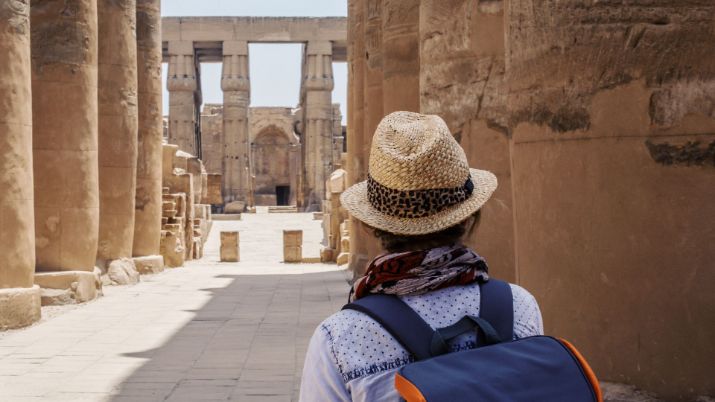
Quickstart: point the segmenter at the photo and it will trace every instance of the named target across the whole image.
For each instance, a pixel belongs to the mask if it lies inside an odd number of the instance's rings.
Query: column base
[[[50,305],[57,305],[81,303],[89,301],[94,299],[101,295],[102,284],[100,279],[94,272],[82,271],[63,271],[59,272],[50,272],[36,273],[34,279],[35,284],[41,288],[41,302],[43,306]]]
[[[5,330],[24,327],[32,324],[40,319],[41,315],[40,288],[36,285],[30,288],[8,288],[0,289],[0,330]]]
[[[141,275],[152,274],[156,274],[162,272],[164,269],[164,260],[163,256],[159,255],[153,255],[149,256],[133,257],[134,262],[137,270]]]

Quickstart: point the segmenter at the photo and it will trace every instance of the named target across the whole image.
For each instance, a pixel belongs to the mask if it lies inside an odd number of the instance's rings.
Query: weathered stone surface
[[[35,265],[32,152],[32,119],[30,33],[30,6],[28,0],[21,1],[13,0],[0,3],[0,90],[0,187],[2,191],[0,195],[0,329],[14,328],[31,324],[40,318],[39,303],[34,302],[33,276]]]
[[[182,243],[180,236],[170,231],[163,231],[161,241],[161,254],[164,258],[165,266],[173,268],[183,266],[185,259],[185,249]]]
[[[34,0],[31,6],[32,49],[33,151],[35,199],[35,231],[38,271],[59,270],[93,270],[97,251],[99,216],[97,134],[98,121],[97,62],[97,5],[95,0],[73,0],[69,13],[65,0]]]
[[[72,289],[54,289],[44,288],[40,290],[41,304],[43,306],[54,306],[72,304],[76,303],[74,299],[74,293]]]
[[[232,201],[234,202],[227,203],[224,207],[224,213],[229,214],[239,214],[245,211],[245,206],[246,206],[245,202],[239,201]]]
[[[107,274],[113,285],[126,285],[135,284],[140,281],[140,276],[132,259],[127,258],[123,258],[112,261],[107,268]]]
[[[101,295],[102,289],[102,284],[98,282],[93,268],[93,272],[79,271],[50,272],[36,273],[34,277],[34,283],[43,289],[68,290],[72,292],[73,303],[80,303],[92,300]]]
[[[156,255],[152,256],[135,257],[132,259],[135,265],[137,272],[142,275],[161,273],[164,269],[164,261],[162,255]]]
[[[6,288],[0,289],[0,330],[4,330],[23,327],[30,325],[40,319],[40,308],[41,304],[40,297],[40,290],[38,286],[22,287]]]
[[[221,244],[220,247],[220,262],[236,262],[240,261],[240,255],[239,232],[226,232],[222,231],[220,235]]]
[[[135,205],[135,218],[132,256],[150,256],[159,254],[161,237],[162,175],[162,135],[163,131],[162,110],[162,87],[161,68],[162,56],[160,0],[137,0],[136,7],[137,28],[136,33],[137,61],[138,144],[137,155],[137,171]]]
[[[138,128],[137,89],[136,0],[123,0],[108,2],[98,2],[99,52],[98,60],[99,94],[98,111],[99,123],[98,140],[100,212],[97,258],[103,261],[132,256],[134,230],[137,157],[137,132]]]

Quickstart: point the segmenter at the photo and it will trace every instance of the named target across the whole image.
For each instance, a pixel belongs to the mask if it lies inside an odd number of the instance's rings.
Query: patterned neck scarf
[[[376,257],[368,266],[365,276],[355,282],[351,290],[349,300],[353,301],[369,294],[377,293],[399,295],[410,295],[419,294],[455,285],[465,285],[475,282],[484,283],[489,279],[487,266],[485,260],[469,248],[459,245],[442,247],[421,251],[413,251],[387,254]]]

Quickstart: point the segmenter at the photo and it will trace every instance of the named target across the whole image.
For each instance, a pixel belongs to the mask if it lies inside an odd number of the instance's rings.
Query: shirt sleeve
[[[518,339],[530,336],[541,335],[544,333],[542,316],[537,302],[533,295],[523,288],[517,285],[511,284],[512,289],[514,312],[514,338]]]
[[[323,401],[330,402],[351,402],[351,397],[347,390],[337,367],[332,351],[332,343],[329,334],[325,328],[319,326],[315,331],[310,341],[306,355],[301,382],[300,395],[300,401],[305,402]]]

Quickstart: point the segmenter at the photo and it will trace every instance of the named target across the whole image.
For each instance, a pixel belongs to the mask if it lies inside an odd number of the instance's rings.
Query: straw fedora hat
[[[418,235],[438,232],[464,220],[481,208],[497,187],[497,178],[491,172],[469,168],[465,153],[453,137],[446,124],[439,116],[400,111],[392,113],[383,118],[373,137],[368,170],[368,180],[353,185],[341,194],[341,203],[352,216],[372,227],[400,235]]]

